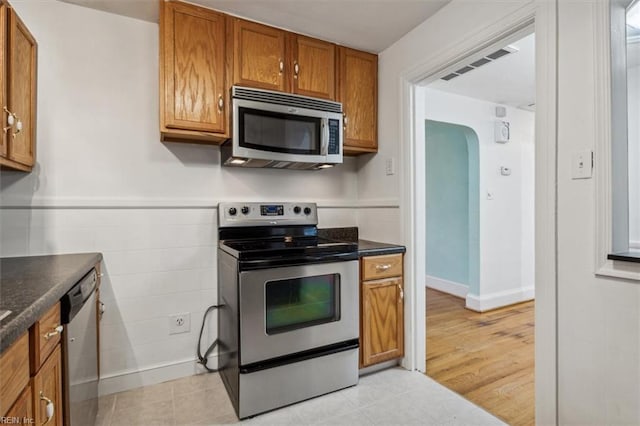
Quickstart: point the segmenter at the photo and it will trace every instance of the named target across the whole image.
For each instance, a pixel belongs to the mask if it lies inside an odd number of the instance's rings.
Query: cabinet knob
[[[45,412],[47,417],[45,422],[42,424],[46,424],[53,418],[55,410],[55,409],[53,401],[45,396],[41,390],[39,393],[40,400],[46,402]]]
[[[299,70],[299,64],[296,62],[294,62],[294,79],[296,79],[298,78]]]
[[[279,73],[282,74],[284,70],[284,63],[282,59],[280,59],[279,62]]]
[[[48,340],[53,337],[57,335],[62,333],[63,329],[63,326],[61,325],[56,326],[53,330],[46,333],[43,336],[45,340]]]
[[[224,107],[224,100],[222,95],[220,93],[218,100],[218,107],[219,111],[222,111]]]

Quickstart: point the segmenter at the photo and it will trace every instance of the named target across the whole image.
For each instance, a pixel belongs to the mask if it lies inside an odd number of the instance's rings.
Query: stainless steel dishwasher
[[[96,299],[97,273],[93,268],[89,273],[82,278],[61,300],[61,315],[64,326],[63,339],[63,389],[64,399],[65,425],[78,426],[95,425],[98,408],[98,383],[99,377],[98,364],[97,303]]]

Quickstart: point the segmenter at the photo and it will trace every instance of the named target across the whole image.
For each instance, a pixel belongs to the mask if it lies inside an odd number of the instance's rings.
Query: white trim
[[[610,2],[595,2],[594,7],[594,29],[593,36],[595,64],[595,99],[599,100],[594,104],[595,130],[595,179],[596,193],[594,206],[596,218],[596,249],[594,253],[595,259],[595,275],[640,281],[640,264],[628,262],[607,260],[607,255],[613,251],[613,228],[612,171],[612,149],[611,142],[612,138],[611,69],[610,59],[611,55],[610,36]]]
[[[536,290],[536,420],[538,424],[557,424],[557,234],[556,229],[557,211],[557,0],[536,0],[524,5],[508,17],[467,38],[457,45],[443,45],[442,50],[429,57],[426,62],[406,71],[401,77],[400,107],[400,157],[402,161],[401,196],[402,239],[407,247],[405,259],[409,298],[406,303],[410,310],[405,320],[407,354],[412,360],[403,359],[402,366],[412,366],[421,371],[425,371],[426,343],[424,298],[425,286],[415,278],[425,276],[424,263],[426,252],[424,226],[420,219],[420,211],[424,197],[424,169],[419,163],[422,158],[417,151],[423,144],[415,143],[415,124],[412,120],[415,109],[413,95],[416,85],[428,78],[435,79],[445,70],[452,67],[526,27],[535,19],[536,33],[536,97],[537,101],[536,124]]]
[[[464,298],[466,297],[469,289],[468,285],[463,284],[432,276],[426,275],[426,286],[428,287],[457,297]]]
[[[244,202],[247,198],[226,198],[222,199],[204,198],[126,198],[104,197],[39,197],[28,199],[6,196],[0,198],[0,209],[217,209],[218,203],[223,202]],[[314,199],[304,200],[280,200],[276,201],[306,202],[316,202],[320,209],[357,209],[380,208],[399,208],[399,199],[339,200],[318,200]],[[251,200],[254,201],[274,202],[272,199],[258,199]]]
[[[467,294],[466,299],[466,308],[478,312],[483,312],[527,301],[533,300],[535,296],[535,288],[532,286],[523,288],[491,293],[479,296],[471,294]]]
[[[633,241],[633,240],[629,242],[629,248],[634,249],[640,249],[640,241]]]
[[[207,373],[205,369],[193,359],[188,359],[180,361],[155,365],[141,369],[131,369],[127,371],[105,375],[101,375],[99,385],[99,395],[101,396],[160,383],[167,381],[190,376]],[[208,364],[209,368],[217,368],[218,362],[218,355],[213,354],[208,357]]]

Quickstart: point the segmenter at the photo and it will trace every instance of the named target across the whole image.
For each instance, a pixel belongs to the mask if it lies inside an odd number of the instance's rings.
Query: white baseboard
[[[171,363],[153,366],[138,370],[134,370],[107,375],[101,375],[99,386],[99,392],[100,396],[119,392],[160,383],[167,381],[198,374],[202,374],[206,372],[202,365],[198,364],[195,359],[190,359]],[[210,355],[208,365],[211,368],[216,368],[218,364],[218,355]]]
[[[640,241],[630,241],[629,246],[632,249],[640,249]]]
[[[532,300],[535,298],[535,291],[534,286],[492,293],[480,296],[469,294],[466,297],[466,308],[478,312],[482,312],[522,302]]]
[[[430,288],[462,298],[466,298],[468,291],[468,286],[463,284],[439,278],[427,275],[426,278],[426,286]]]

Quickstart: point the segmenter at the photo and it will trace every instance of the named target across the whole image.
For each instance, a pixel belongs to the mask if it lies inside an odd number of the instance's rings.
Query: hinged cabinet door
[[[292,65],[293,69],[293,92],[296,94],[332,100],[335,100],[335,46],[334,44],[314,39],[307,37],[294,35],[292,38],[293,61]]]
[[[374,281],[367,281],[362,283],[362,301],[363,305],[362,320],[362,365],[366,366],[404,356],[404,344],[403,285],[401,277]]]
[[[165,127],[169,128],[225,134],[227,127],[228,92],[225,79],[226,19],[224,15],[207,9],[183,3],[163,2],[163,13],[161,19],[162,52],[161,59],[161,75],[165,85],[164,106]]]
[[[62,367],[61,348],[59,344],[38,372],[33,378],[32,386],[33,392],[33,408],[36,425],[40,425],[45,424],[53,426],[62,426]],[[53,405],[53,411],[50,419],[47,423],[47,405],[50,401]]]
[[[286,65],[286,52],[285,31],[259,24],[235,18],[234,22],[233,71],[233,81],[234,85],[280,91],[285,91],[286,85],[284,76]]]
[[[344,118],[344,147],[345,153],[349,153],[349,148],[354,148],[352,152],[376,152],[377,146],[377,56],[343,47],[339,48],[338,99],[343,104]]]
[[[36,84],[37,62],[37,43],[27,28],[17,15],[13,9],[8,7],[8,24],[9,28],[8,35],[8,96],[7,107],[10,112],[14,114],[14,125],[7,130],[8,159],[29,166],[33,166],[35,157],[36,115]]]

